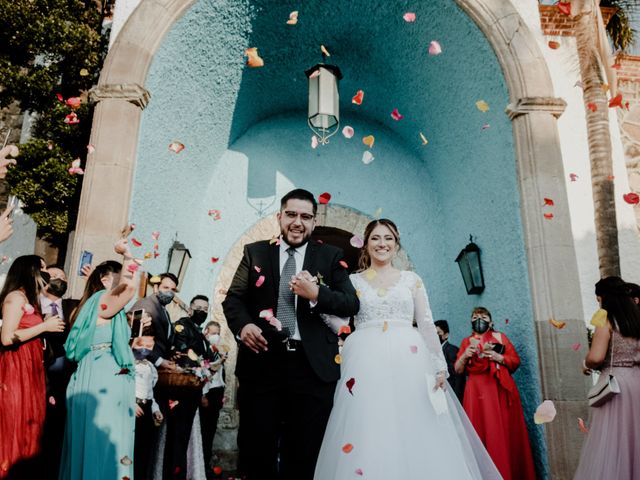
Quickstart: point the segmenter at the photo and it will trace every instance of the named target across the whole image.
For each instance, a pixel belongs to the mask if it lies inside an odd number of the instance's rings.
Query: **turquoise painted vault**
[[[187,301],[196,293],[212,294],[222,260],[212,265],[211,256],[223,258],[243,234],[260,219],[248,201],[282,195],[294,186],[333,194],[332,203],[347,206],[372,217],[377,208],[399,225],[405,250],[426,284],[435,318],[449,319],[454,343],[470,333],[469,317],[472,307],[482,305],[491,310],[497,327],[511,338],[522,358],[522,366],[516,374],[541,475],[548,476],[543,431],[533,424],[533,412],[541,400],[537,353],[523,234],[512,127],[504,111],[509,98],[502,72],[490,45],[474,23],[451,1],[311,0],[300,3],[285,1],[205,0],[197,2],[174,26],[158,49],[145,85],[152,95],[141,124],[130,218],[138,227],[138,238],[150,243],[151,231],[160,230],[160,257],[144,264],[152,273],[166,270],[166,254],[175,236],[189,248],[193,257],[181,295]],[[352,125],[356,133],[351,140],[337,134],[327,146],[311,149],[311,132],[306,125],[307,81],[303,71],[321,61],[321,43],[332,53],[328,62],[339,66],[345,76],[340,85],[341,125]],[[455,259],[472,233],[481,250],[487,288],[481,296],[467,296]],[[255,46],[266,65],[256,69],[245,67],[244,49]],[[362,161],[364,135],[375,135],[374,162],[365,166]],[[443,52],[437,56],[427,54],[431,40],[440,42]],[[181,141],[186,147],[179,155],[167,150],[170,142]],[[362,106],[351,104],[351,98],[360,89],[365,92]],[[292,10],[299,10],[298,25],[285,24]],[[206,213],[211,209],[221,209],[222,219],[214,222]],[[416,12],[416,22],[408,23],[402,19],[406,11]],[[405,117],[398,122],[389,115],[395,107]],[[475,105],[483,99],[490,107],[483,113]],[[277,201],[266,212],[272,214],[278,208]],[[419,132],[429,140],[424,146]]]

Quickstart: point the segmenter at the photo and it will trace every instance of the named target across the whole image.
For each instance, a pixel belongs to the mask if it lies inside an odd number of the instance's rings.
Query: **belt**
[[[91,345],[91,349],[92,351],[99,350],[104,350],[111,349],[112,345],[111,341],[106,343],[102,343]]]
[[[286,349],[286,351],[291,352],[302,351],[303,347],[303,343],[301,340],[297,340],[289,338],[284,342]]]
[[[136,398],[136,404],[140,405],[144,405],[152,401],[150,399]]]

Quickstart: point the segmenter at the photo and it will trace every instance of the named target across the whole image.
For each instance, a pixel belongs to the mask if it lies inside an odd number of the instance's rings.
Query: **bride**
[[[333,408],[316,465],[314,480],[339,480],[362,477],[370,480],[442,478],[467,479],[501,479],[498,472],[457,400],[445,388],[447,368],[436,333],[424,285],[418,275],[409,271],[400,271],[392,266],[392,261],[399,248],[399,235],[396,225],[391,220],[381,219],[367,224],[360,262],[361,272],[350,276],[360,300],[360,310],[355,319],[355,332],[347,338],[341,353],[341,378],[337,385]],[[340,321],[334,317],[325,319],[335,330]],[[415,318],[418,329],[412,327]]]

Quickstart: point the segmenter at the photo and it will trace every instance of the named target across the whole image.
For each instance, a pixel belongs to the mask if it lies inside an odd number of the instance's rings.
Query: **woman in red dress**
[[[471,319],[473,334],[462,341],[455,365],[456,372],[468,374],[468,379],[465,389],[463,407],[492,459],[505,480],[527,480],[536,478],[535,470],[519,394],[515,383],[511,375],[520,365],[520,358],[506,335],[493,331],[490,311],[482,307],[473,309]]]
[[[3,288],[0,294],[0,303],[2,310],[2,327],[0,331],[1,346],[0,351],[0,479],[10,475],[16,478],[30,478],[26,475],[39,471],[34,461],[40,449],[40,439],[45,418],[46,402],[45,379],[43,361],[43,344],[39,337],[43,332],[60,332],[64,330],[64,322],[60,317],[52,316],[43,321],[38,309],[38,294],[46,282],[43,276],[47,267],[41,257],[34,255],[18,257],[11,265]]]

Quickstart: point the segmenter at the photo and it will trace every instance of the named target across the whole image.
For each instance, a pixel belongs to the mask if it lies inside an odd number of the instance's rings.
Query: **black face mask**
[[[47,288],[48,293],[55,296],[59,298],[63,297],[67,290],[68,285],[66,281],[59,278],[54,278],[49,281]]]
[[[489,322],[483,319],[475,319],[477,320],[472,320],[472,328],[474,332],[481,334],[485,333],[489,328]]]
[[[442,345],[446,340],[442,337],[444,336],[439,336],[439,340]]]
[[[197,325],[200,326],[206,319],[208,314],[207,311],[198,310],[194,310],[191,317],[193,322]]]

